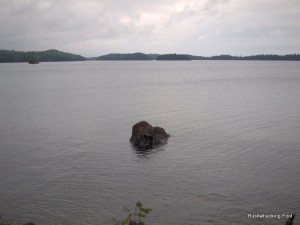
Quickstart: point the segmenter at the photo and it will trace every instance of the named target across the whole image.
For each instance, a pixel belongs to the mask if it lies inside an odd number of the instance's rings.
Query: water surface
[[[138,199],[153,210],[146,221],[151,225],[248,224],[283,224],[285,220],[269,219],[247,219],[248,214],[277,214],[299,212],[300,206],[300,166],[300,62],[224,61],[165,62],[151,61],[147,62],[86,62],[42,63],[38,65],[18,64],[0,64],[0,200],[0,215],[18,224],[30,221],[45,225],[112,224],[111,217],[124,218],[123,206],[131,208]],[[164,127],[172,136],[167,145],[145,152],[136,151],[129,143],[132,125],[141,120]]]

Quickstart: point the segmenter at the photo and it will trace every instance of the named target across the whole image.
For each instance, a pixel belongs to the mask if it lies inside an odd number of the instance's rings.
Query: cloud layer
[[[29,50],[44,50],[53,48],[89,56],[96,56],[113,52],[135,52],[139,51],[150,53],[186,53],[207,56],[221,54],[246,55],[264,53],[276,53],[283,54],[300,52],[300,0],[294,0],[208,0],[121,0],[63,0],[0,0],[0,49]]]

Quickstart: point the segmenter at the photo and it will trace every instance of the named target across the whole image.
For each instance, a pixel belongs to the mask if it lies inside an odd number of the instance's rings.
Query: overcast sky
[[[78,54],[89,57],[118,52],[125,53],[141,52],[148,53],[182,53],[209,56],[221,54],[246,55],[265,53],[276,53],[280,54],[293,53],[300,53],[300,0],[0,0],[0,49],[29,51],[34,50],[56,49]]]

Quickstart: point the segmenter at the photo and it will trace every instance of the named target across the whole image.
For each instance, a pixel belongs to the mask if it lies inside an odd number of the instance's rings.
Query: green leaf
[[[141,221],[137,224],[140,225],[145,225],[143,221]]]
[[[137,206],[135,207],[142,208],[142,203],[141,202],[137,202],[136,205]]]
[[[128,220],[132,217],[132,213],[129,213],[127,217],[127,221]]]
[[[142,208],[139,210],[146,214],[148,214],[153,210],[150,208]]]
[[[132,214],[130,212],[127,216],[127,217],[122,223],[122,225],[124,225],[129,224],[129,220],[132,218]]]
[[[144,218],[147,216],[142,213],[138,213],[137,216]]]

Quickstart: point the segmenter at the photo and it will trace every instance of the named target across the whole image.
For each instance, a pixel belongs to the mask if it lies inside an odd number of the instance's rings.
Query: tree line
[[[0,62],[2,63],[17,62],[28,62],[34,57],[37,61],[42,62],[66,61],[82,61],[86,60],[85,57],[78,55],[73,54],[60,51],[52,49],[53,50],[41,51],[33,51],[27,52],[8,50],[0,50]]]

